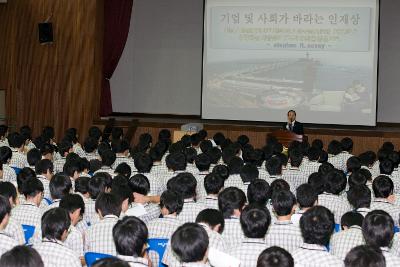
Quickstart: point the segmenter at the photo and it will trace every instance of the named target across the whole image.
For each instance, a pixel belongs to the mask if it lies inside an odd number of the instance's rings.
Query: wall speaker
[[[44,22],[46,23],[40,23],[38,24],[39,34],[39,42],[42,44],[52,43],[53,41],[53,30],[52,23]]]

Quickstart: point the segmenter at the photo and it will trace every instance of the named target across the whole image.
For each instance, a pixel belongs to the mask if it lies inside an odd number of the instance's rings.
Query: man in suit
[[[300,135],[304,135],[303,124],[297,121],[296,120],[296,112],[293,110],[289,110],[287,114],[287,119],[288,119],[286,123],[284,123],[283,128],[294,133]]]

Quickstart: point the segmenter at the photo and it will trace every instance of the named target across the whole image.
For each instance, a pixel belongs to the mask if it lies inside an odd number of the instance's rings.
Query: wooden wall
[[[82,133],[86,133],[87,129],[98,116],[102,68],[103,0],[12,0],[0,5],[0,89],[6,89],[6,107],[8,123],[17,127],[27,124],[33,127],[34,135],[38,134],[43,126],[50,125],[55,127],[58,138],[67,127],[77,127]],[[38,39],[38,23],[45,21],[50,15],[53,24],[54,40],[53,45],[40,45]]]

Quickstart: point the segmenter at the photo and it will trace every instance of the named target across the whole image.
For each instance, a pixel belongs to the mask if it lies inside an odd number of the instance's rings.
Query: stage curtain
[[[112,114],[112,108],[110,80],[120,59],[126,43],[129,31],[133,1],[134,0],[104,0],[104,27],[103,60],[103,74],[101,98],[100,113],[101,116],[106,116]]]

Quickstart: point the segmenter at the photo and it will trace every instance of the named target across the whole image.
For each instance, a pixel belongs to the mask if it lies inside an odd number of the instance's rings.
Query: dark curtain
[[[109,80],[112,76],[123,52],[128,36],[132,10],[133,0],[104,0],[104,32],[103,55],[103,70],[102,89],[101,96],[100,115],[105,116],[110,115],[112,112],[111,89]]]

